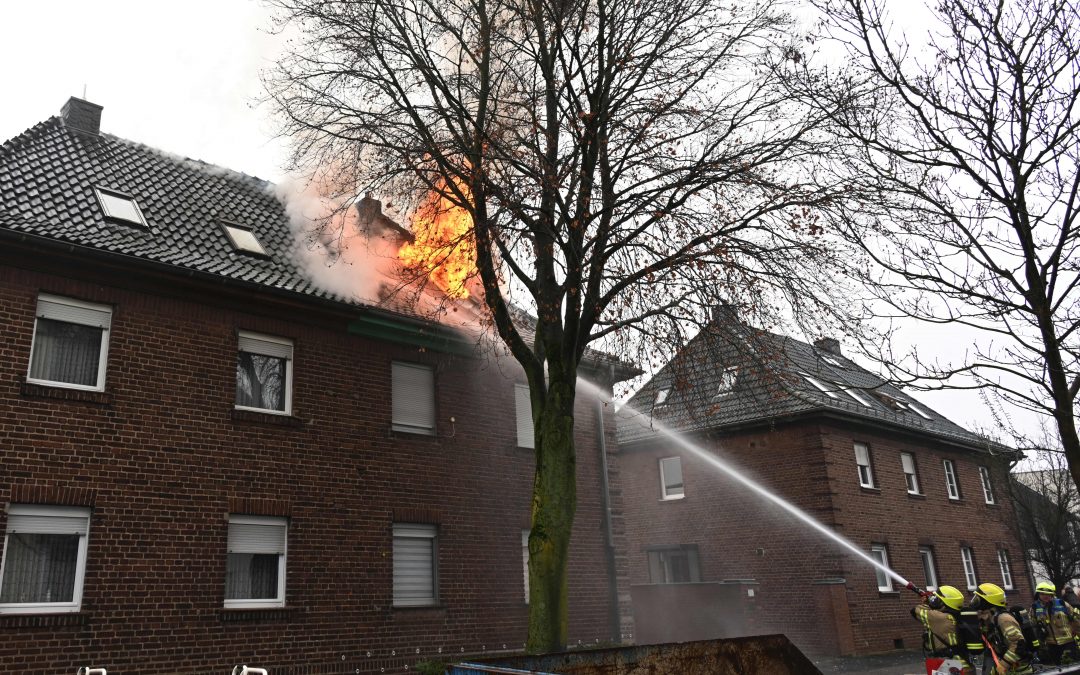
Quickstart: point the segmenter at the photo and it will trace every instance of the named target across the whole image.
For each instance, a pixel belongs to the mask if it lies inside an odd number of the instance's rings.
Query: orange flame
[[[412,243],[406,243],[399,250],[398,257],[407,269],[419,274],[426,274],[449,298],[466,299],[470,294],[466,286],[467,280],[474,274],[476,267],[476,251],[472,218],[466,210],[457,206],[441,194],[438,189],[430,193],[426,201],[420,206],[412,220],[412,230],[416,240]]]

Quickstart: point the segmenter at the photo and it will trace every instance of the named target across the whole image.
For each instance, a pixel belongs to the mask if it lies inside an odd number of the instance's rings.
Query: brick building
[[[265,181],[173,156],[99,131],[101,107],[72,98],[61,113],[0,146],[0,499],[4,550],[0,570],[0,671],[23,673],[73,672],[80,666],[106,667],[111,675],[149,672],[224,673],[240,662],[279,673],[399,672],[420,660],[522,648],[527,621],[524,569],[532,480],[531,422],[514,365],[482,353],[457,331],[386,309],[347,300],[312,285],[289,256],[294,244],[283,206]],[[618,503],[608,503],[604,480],[618,478],[606,455],[614,452],[614,421],[583,393],[577,419],[579,507],[572,540],[570,642],[617,642],[630,631],[626,561],[606,544],[623,540]]]
[[[896,581],[719,471],[706,456],[719,456],[918,586],[954,585],[964,590],[988,581],[1004,586],[1012,602],[1030,602],[1030,582],[1008,499],[1009,452],[961,428],[845,358],[835,340],[821,340],[815,346],[746,327],[726,310],[632,398],[620,421],[620,467],[637,634],[645,642],[654,634],[698,639],[734,632],[784,632],[805,651],[822,654],[864,654],[920,646],[919,624],[908,613],[916,598]],[[656,428],[662,422],[707,450],[704,457],[685,450]],[[659,616],[665,587],[690,599],[669,616]],[[689,612],[701,617],[675,636],[668,629]],[[706,607],[694,607],[692,598],[721,598],[724,608]]]

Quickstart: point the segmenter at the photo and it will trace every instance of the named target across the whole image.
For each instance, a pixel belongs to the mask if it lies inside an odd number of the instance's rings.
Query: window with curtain
[[[515,405],[517,440],[517,447],[531,449],[535,447],[535,437],[531,406],[531,396],[528,384],[515,384]]]
[[[399,523],[393,525],[393,606],[398,607],[433,606],[437,604],[438,596],[437,587],[437,526],[424,524],[405,524]]]
[[[236,408],[291,415],[291,403],[293,342],[285,339],[241,331],[238,336],[237,383],[235,404]]]
[[[27,381],[38,383],[103,392],[107,358],[108,334],[111,323],[111,308],[62,297],[42,294],[38,299],[34,332]]]
[[[285,570],[287,539],[287,522],[284,518],[236,515],[229,515],[226,579],[224,606],[228,608],[265,607],[280,607],[285,605]]]
[[[79,610],[84,577],[90,509],[28,505],[10,505],[2,559],[0,559],[0,613],[43,613],[74,612]]]
[[[392,427],[394,431],[431,435],[435,434],[435,415],[434,372],[431,366],[394,361],[392,365]]]

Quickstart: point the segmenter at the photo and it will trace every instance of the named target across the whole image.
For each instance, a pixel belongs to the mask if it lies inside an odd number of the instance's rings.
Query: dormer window
[[[227,235],[235,250],[262,256],[268,256],[267,252],[250,228],[239,224],[221,220],[221,224]]]
[[[104,214],[107,219],[119,221],[144,227],[149,227],[137,203],[133,197],[120,192],[99,188],[94,188]]]

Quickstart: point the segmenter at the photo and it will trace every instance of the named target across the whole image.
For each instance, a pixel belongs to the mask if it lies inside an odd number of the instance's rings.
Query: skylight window
[[[919,406],[913,403],[909,402],[908,405],[909,408],[923,418],[929,420],[933,419],[926,410]]]
[[[738,367],[727,367],[721,372],[716,393],[717,397],[730,393],[735,387],[738,376]]]
[[[254,234],[251,229],[231,222],[222,221],[222,226],[236,250],[263,256],[268,255],[261,243]]]
[[[857,389],[844,387],[845,392],[862,405],[869,408],[873,407],[871,400],[863,391]]]
[[[96,193],[104,214],[108,218],[147,227],[147,224],[138,205],[133,197],[121,193],[100,188],[95,188]]]
[[[821,359],[827,363],[838,368],[844,368],[844,366],[836,359],[830,356],[825,355],[821,355]]]
[[[809,375],[803,374],[804,379],[820,391],[824,393],[831,398],[837,399],[836,388],[835,386],[828,386],[820,380]]]
[[[664,388],[657,391],[654,402],[654,406],[659,406],[664,404],[667,400],[670,394],[670,388]]]

